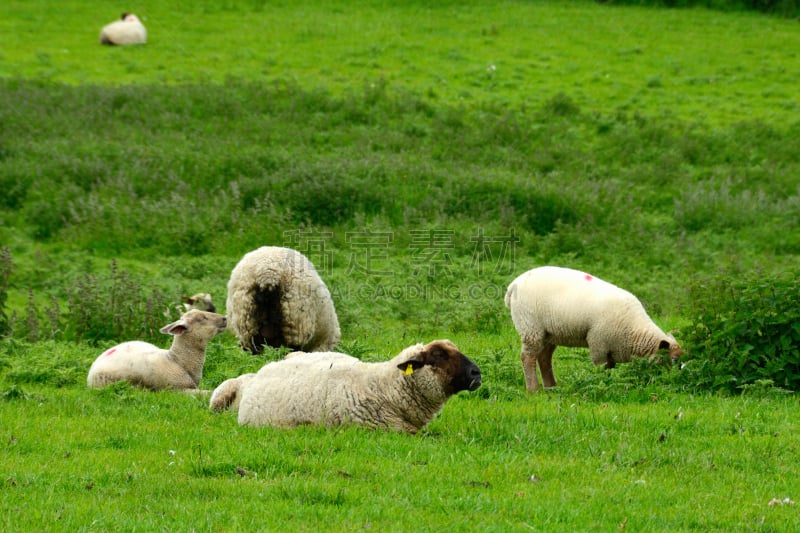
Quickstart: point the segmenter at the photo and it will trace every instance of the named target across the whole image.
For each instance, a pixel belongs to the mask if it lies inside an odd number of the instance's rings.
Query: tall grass
[[[410,230],[445,229],[457,234],[455,256],[471,256],[475,234],[509,235],[513,228],[520,236],[519,247],[536,262],[569,261],[588,268],[627,272],[648,270],[654,279],[684,280],[696,270],[718,269],[734,256],[745,266],[779,270],[792,262],[800,244],[790,226],[798,211],[798,125],[776,127],[758,121],[719,129],[624,114],[605,116],[584,111],[563,95],[555,95],[540,108],[513,113],[489,107],[473,110],[431,106],[407,93],[354,96],[344,99],[291,87],[231,82],[223,86],[143,87],[68,87],[16,81],[0,83],[0,99],[9,111],[7,153],[0,163],[8,231],[41,242],[60,242],[104,256],[148,257],[220,255],[234,257],[249,247],[282,240],[284,232],[300,227],[332,233],[331,244],[347,253],[346,233],[371,227],[400,229],[391,251],[404,255]],[[648,284],[641,274],[623,274],[623,281]],[[125,108],[150,110],[137,116],[116,112]],[[680,294],[672,294],[674,305],[685,303]],[[99,136],[97,127],[117,134]]]
[[[800,12],[800,6],[796,0],[601,0],[612,4],[625,5],[650,5],[661,7],[682,8],[700,6],[725,11],[754,10],[786,16],[797,16]]]

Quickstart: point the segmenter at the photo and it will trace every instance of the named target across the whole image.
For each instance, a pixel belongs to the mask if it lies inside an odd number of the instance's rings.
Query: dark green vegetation
[[[295,87],[232,82],[219,86],[72,87],[11,80],[2,84],[7,140],[1,176],[10,237],[44,245],[30,260],[39,268],[19,268],[12,279],[41,316],[11,324],[19,335],[35,340],[43,336],[42,323],[55,339],[157,338],[164,309],[182,293],[205,289],[222,298],[227,275],[240,254],[263,244],[287,244],[309,253],[329,280],[352,338],[388,325],[414,323],[417,331],[450,335],[465,331],[507,332],[502,296],[514,274],[539,264],[562,264],[586,269],[640,294],[650,311],[683,324],[704,308],[703,296],[689,290],[701,278],[732,289],[797,273],[800,232],[793,231],[800,214],[797,185],[800,127],[744,122],[713,129],[639,115],[586,113],[562,93],[533,110],[435,106],[408,93],[393,94],[379,84],[343,98]],[[782,374],[798,375],[796,341],[785,336],[786,355],[769,365],[781,369],[781,387],[795,382]],[[124,269],[113,266],[105,293],[101,284],[106,267],[99,258],[117,258]],[[68,303],[69,314],[55,312],[60,301]],[[141,273],[150,277],[146,286],[134,280]],[[64,324],[51,323],[54,315],[68,319]],[[381,313],[357,311],[365,305]],[[791,290],[782,300],[792,303]],[[791,331],[792,317],[783,321]]]
[[[694,365],[707,366],[702,373],[709,385],[715,387],[726,386],[732,389],[751,386],[775,385],[795,391],[800,390],[800,312],[797,301],[800,289],[796,271],[790,275],[772,279],[764,278],[726,283],[716,280],[716,284],[697,287],[692,296],[698,302],[692,327],[686,329],[686,342],[693,347]]]
[[[770,505],[771,499],[799,499],[796,391],[800,374],[797,301],[800,246],[800,135],[796,22],[749,13],[603,6],[593,2],[369,3],[357,9],[347,3],[155,2],[133,7],[152,30],[147,47],[114,50],[95,45],[97,30],[116,13],[98,17],[95,3],[71,2],[52,17],[52,5],[10,1],[0,5],[0,453],[0,530],[66,530],[470,530],[793,531],[800,526],[795,505]],[[208,291],[222,309],[229,272],[244,253],[263,244],[289,245],[308,254],[331,289],[342,325],[342,351],[370,360],[389,357],[411,343],[449,337],[483,369],[484,386],[452,399],[431,426],[416,437],[347,429],[240,429],[232,416],[208,413],[204,400],[171,393],[149,394],[121,384],[98,392],[84,388],[87,367],[104,348],[135,337],[167,346],[158,328],[174,319],[181,295]],[[635,362],[608,372],[592,367],[584,350],[559,349],[554,361],[559,388],[534,397],[524,392],[518,340],[502,301],[506,286],[518,273],[544,263],[582,268],[637,293],[658,324],[673,332],[688,351],[683,370]],[[207,388],[283,355],[277,350],[260,359],[241,352],[230,334],[212,340],[201,386]]]
[[[785,16],[797,16],[800,12],[800,5],[797,0],[598,0],[598,2],[621,5],[645,5],[663,7],[683,8],[700,6],[724,11],[753,10]]]

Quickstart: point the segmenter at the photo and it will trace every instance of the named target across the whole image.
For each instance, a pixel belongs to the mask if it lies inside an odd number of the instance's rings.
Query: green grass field
[[[69,83],[97,84],[219,82],[232,78],[270,82],[296,81],[308,89],[323,89],[340,95],[380,81],[395,89],[403,88],[446,104],[522,106],[536,107],[559,91],[570,95],[581,107],[602,112],[646,109],[653,115],[676,116],[683,120],[726,124],[755,118],[784,123],[798,113],[796,64],[800,45],[796,22],[752,13],[725,13],[696,9],[612,8],[585,1],[545,2],[429,2],[397,3],[374,1],[355,7],[346,1],[295,4],[258,1],[137,2],[127,8],[141,16],[149,31],[149,46],[133,50],[103,49],[95,46],[100,27],[118,16],[117,4],[74,2],[59,5],[57,16],[37,3],[10,0],[0,7],[3,53],[0,76],[31,77]]]
[[[474,531],[796,531],[800,526],[798,399],[789,379],[800,373],[790,345],[783,360],[742,344],[692,344],[690,332],[714,312],[762,337],[773,311],[738,294],[738,281],[760,290],[756,300],[780,294],[777,278],[797,279],[800,250],[800,135],[796,21],[747,12],[609,6],[593,2],[298,2],[228,1],[107,3],[7,1],[0,3],[0,400],[0,528],[4,531]],[[121,384],[98,391],[85,388],[86,371],[98,353],[119,342],[139,337],[166,347],[170,338],[157,333],[181,295],[208,291],[223,310],[229,273],[243,254],[261,245],[288,245],[307,253],[332,291],[342,328],[341,350],[371,361],[389,358],[410,344],[448,337],[482,368],[483,386],[450,399],[439,417],[415,437],[353,428],[245,429],[229,413],[211,414],[204,400],[174,392],[149,393]],[[525,392],[516,334],[502,300],[507,284],[521,272],[545,263],[584,269],[637,293],[659,326],[674,332],[687,351],[683,370],[636,362],[607,372],[591,365],[586,350],[559,348],[554,365],[559,387],[534,396]],[[257,358],[241,352],[232,334],[211,341],[201,387],[207,389],[283,355],[279,350]],[[140,16],[150,32],[147,46],[125,48],[101,47],[97,33],[124,8]],[[784,362],[787,381],[714,375],[703,354],[769,367]],[[774,344],[793,343],[788,332]]]

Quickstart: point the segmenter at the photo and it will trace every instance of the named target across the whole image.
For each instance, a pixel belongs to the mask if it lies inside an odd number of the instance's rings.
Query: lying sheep
[[[198,309],[204,311],[216,312],[216,309],[213,303],[211,295],[208,293],[197,293],[190,297],[183,296],[181,299],[182,303],[167,308],[163,313],[165,317],[170,318],[176,311],[179,316],[193,309]]]
[[[248,373],[224,381],[213,391],[210,401],[210,408],[215,411],[221,411],[227,409],[237,411],[241,396],[240,392],[243,388],[256,374],[254,373]],[[356,358],[335,352],[314,352],[315,361],[337,361],[343,358],[349,358],[357,361]],[[293,352],[286,355],[283,360],[285,360],[305,355],[306,352]]]
[[[273,347],[285,346],[292,349],[307,352],[332,350],[340,340],[340,328],[331,295],[310,261],[302,254],[292,249],[266,246],[247,253],[234,268],[229,279],[226,309],[232,331],[238,338],[242,348],[255,354],[262,353],[264,344]]]
[[[168,351],[143,341],[129,341],[106,350],[92,364],[87,377],[87,386],[92,387],[102,387],[124,379],[132,384],[153,390],[159,390],[168,388],[196,392],[202,377],[206,346],[215,335],[226,328],[226,317],[219,314],[197,310],[190,310],[178,320],[161,328],[160,332],[176,336],[171,347]]]
[[[99,39],[100,44],[111,45],[123,45],[142,44],[146,43],[147,33],[145,27],[135,15],[130,13],[123,13],[121,19],[108,24],[102,28]]]
[[[224,381],[213,390],[210,400],[210,408],[214,411],[221,411],[227,409],[237,412],[241,398],[241,390],[257,375],[254,373],[248,373]],[[304,352],[294,352],[298,354]]]
[[[238,422],[243,425],[292,427],[303,424],[337,425],[354,424],[367,427],[416,433],[432,420],[450,396],[464,390],[475,391],[481,384],[480,369],[447,340],[437,340],[426,345],[418,344],[405,349],[397,356],[387,362],[365,363],[348,355],[333,352],[315,353],[291,353],[284,360],[267,364],[255,375],[249,374],[224,382],[212,395],[210,406],[214,411],[238,405]]]
[[[197,293],[190,297],[183,297],[183,312],[186,312],[192,309],[197,309],[212,312],[217,312],[212,300],[212,296],[208,293]]]
[[[557,345],[573,347],[588,347],[592,361],[597,365],[603,364],[612,369],[616,363],[628,362],[634,357],[655,356],[660,350],[667,350],[671,360],[677,361],[683,351],[672,336],[665,333],[650,319],[639,300],[629,292],[583,272],[565,268],[546,266],[531,270],[519,276],[509,285],[505,298],[505,304],[510,310],[513,323],[522,340],[521,358],[528,391],[537,391],[539,386],[536,368],[538,363],[544,387],[556,386],[552,368],[552,355]]]

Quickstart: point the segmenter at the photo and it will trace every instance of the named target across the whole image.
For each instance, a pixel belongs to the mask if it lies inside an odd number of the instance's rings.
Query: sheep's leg
[[[542,380],[543,387],[547,388],[556,386],[552,365],[552,357],[556,347],[555,345],[545,345],[543,349],[539,353],[537,360]]]
[[[539,387],[538,377],[536,372],[537,360],[537,351],[535,347],[523,342],[521,356],[522,363],[526,384],[527,391],[532,392],[538,391]]]
[[[264,345],[276,348],[286,344],[283,334],[283,313],[281,309],[281,292],[277,289],[270,287],[258,291],[254,295],[255,308],[254,313],[254,331],[250,343],[249,351],[254,354],[262,354]]]
[[[616,361],[614,360],[612,352],[608,351],[604,349],[590,349],[590,355],[593,363],[598,366],[603,364],[606,370],[613,369],[616,365]]]
[[[607,370],[615,367],[616,363],[610,350],[607,349],[605,345],[594,342],[589,338],[590,355],[592,362],[597,366],[604,365]]]

